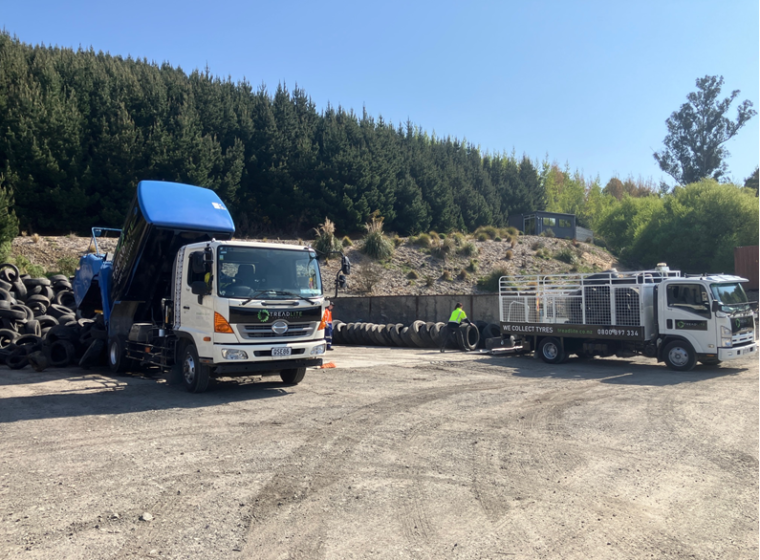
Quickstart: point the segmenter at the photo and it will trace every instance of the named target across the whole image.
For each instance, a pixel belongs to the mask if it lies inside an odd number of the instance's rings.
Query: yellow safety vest
[[[458,308],[453,311],[449,320],[449,322],[452,322],[461,323],[462,320],[467,318],[466,314],[462,308]]]

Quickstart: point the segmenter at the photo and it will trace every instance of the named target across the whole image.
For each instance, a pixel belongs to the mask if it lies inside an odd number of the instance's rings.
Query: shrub
[[[425,233],[421,233],[415,240],[415,245],[425,248],[430,248],[431,244],[431,236]]]
[[[395,249],[393,243],[383,234],[383,223],[382,218],[373,218],[371,222],[366,224],[367,233],[363,241],[362,252],[373,259],[382,260],[389,258],[393,255]]]
[[[353,246],[353,242],[351,240],[348,236],[344,236],[341,243],[344,248]]]
[[[59,273],[70,277],[74,275],[75,272],[78,265],[78,260],[74,257],[63,257],[57,261],[57,266]]]
[[[367,293],[372,293],[374,286],[380,282],[383,276],[383,268],[375,263],[371,262],[360,266],[357,273],[358,285],[359,289]]]
[[[554,238],[555,234],[551,228],[547,228],[547,229],[541,232],[540,236],[550,238]]]
[[[536,251],[544,247],[544,246],[543,242],[538,241],[534,241],[536,242],[532,243],[531,248],[532,250]]]
[[[420,276],[418,272],[414,270],[412,270],[407,274],[407,278],[411,280],[415,280],[420,278]]]
[[[506,268],[495,268],[492,272],[485,276],[478,279],[477,286],[482,290],[490,292],[499,292],[499,281],[501,277],[509,275]]]
[[[499,234],[499,229],[493,226],[480,226],[474,233],[479,237],[484,234],[491,239],[495,239]]]
[[[451,234],[450,238],[452,238],[456,246],[461,246],[465,244],[466,238],[461,232],[455,232]]]
[[[555,254],[554,258],[560,261],[568,264],[572,264],[575,262],[576,258],[575,254],[568,248],[564,248]]]
[[[497,242],[501,242],[502,240],[502,238],[498,236],[494,238],[494,241]]]
[[[435,281],[432,276],[427,275],[426,277],[425,275],[425,284],[427,287],[431,287],[433,286]]]
[[[462,281],[466,280],[469,276],[468,272],[464,269],[461,269],[458,274],[457,276],[458,280]]]
[[[468,242],[460,247],[457,252],[459,254],[464,256],[471,257],[476,255],[480,252],[478,248],[473,242]]]
[[[551,256],[547,250],[542,248],[542,249],[537,250],[535,253],[535,257],[538,258],[542,259],[547,260],[551,258]]]
[[[519,235],[519,231],[515,227],[511,226],[506,228],[506,233],[511,236],[513,237],[517,237]]]
[[[446,270],[444,270],[442,274],[441,279],[445,281],[451,281],[452,277],[450,271]]]
[[[440,235],[436,232],[434,231],[430,231],[428,235],[431,240],[438,240],[442,238],[445,238],[445,235]]]
[[[322,259],[327,258],[332,251],[340,251],[341,245],[335,236],[335,225],[329,218],[325,218],[324,223],[314,229],[315,233],[314,248]]]
[[[478,268],[478,263],[477,259],[471,259],[467,268],[467,271],[474,273],[477,273],[479,266]]]
[[[403,239],[398,236],[394,236],[392,240],[394,247],[394,248],[398,248],[403,242]]]
[[[514,255],[512,250],[507,250],[505,257],[507,260],[511,260],[512,259]]]
[[[433,244],[431,247],[431,254],[433,257],[445,260],[449,254],[453,252],[455,248],[455,245],[452,239],[449,238],[442,240],[438,243]]]
[[[593,239],[593,244],[599,247],[603,248],[607,248],[607,244],[605,240],[603,238],[595,237]]]

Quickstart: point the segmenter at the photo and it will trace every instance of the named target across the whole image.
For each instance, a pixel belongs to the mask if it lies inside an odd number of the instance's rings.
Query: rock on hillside
[[[503,270],[510,274],[557,274],[574,270],[588,272],[607,269],[618,265],[616,259],[605,250],[590,244],[561,239],[532,236],[520,236],[514,242],[489,240],[479,241],[469,237],[471,256],[451,252],[444,258],[435,257],[431,251],[409,243],[408,239],[401,239],[390,261],[379,263],[360,253],[361,240],[344,250],[352,262],[352,273],[349,279],[349,290],[340,292],[341,296],[375,295],[452,294],[483,293],[476,284],[479,278],[487,276],[497,269]],[[81,255],[90,249],[90,238],[70,236],[48,237],[34,235],[15,238],[12,247],[12,255],[19,264],[27,263],[43,267],[48,273],[72,270]],[[321,265],[327,294],[334,294],[334,281],[340,265],[339,259],[331,259]],[[100,251],[114,251],[117,239],[99,239]],[[303,240],[289,241],[277,239],[278,243],[305,244]],[[556,257],[574,261],[568,263]]]

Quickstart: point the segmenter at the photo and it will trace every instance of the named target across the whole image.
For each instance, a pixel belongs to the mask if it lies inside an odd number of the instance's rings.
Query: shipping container
[[[760,245],[751,246],[735,247],[734,251],[735,263],[735,274],[748,279],[748,282],[743,283],[744,290],[758,291],[758,275],[759,265]]]

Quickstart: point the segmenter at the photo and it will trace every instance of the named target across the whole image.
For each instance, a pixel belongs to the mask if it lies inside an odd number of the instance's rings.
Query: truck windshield
[[[719,284],[715,283],[710,285],[713,297],[725,307],[731,308],[731,310],[737,310],[749,308],[748,299],[740,283],[723,283]]]
[[[219,247],[217,261],[218,295],[224,297],[283,299],[291,299],[295,297],[309,298],[322,295],[322,287],[316,253],[310,250],[259,248],[226,245]]]

